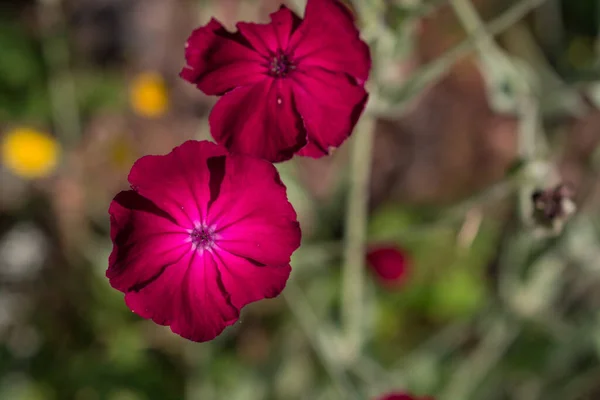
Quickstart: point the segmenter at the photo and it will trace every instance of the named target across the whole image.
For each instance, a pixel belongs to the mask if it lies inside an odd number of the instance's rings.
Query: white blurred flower
[[[0,276],[13,280],[21,280],[31,278],[40,270],[48,254],[48,241],[43,232],[33,224],[29,223],[21,223],[16,226],[6,234],[0,243]]]

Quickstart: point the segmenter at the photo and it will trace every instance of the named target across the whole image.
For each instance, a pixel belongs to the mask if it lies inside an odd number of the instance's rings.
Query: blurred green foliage
[[[40,123],[48,123],[50,116],[50,104],[47,91],[47,75],[43,62],[40,45],[36,38],[26,32],[18,22],[4,17],[0,25],[0,46],[3,54],[0,60],[0,105],[0,122],[4,123],[18,121],[32,121]]]

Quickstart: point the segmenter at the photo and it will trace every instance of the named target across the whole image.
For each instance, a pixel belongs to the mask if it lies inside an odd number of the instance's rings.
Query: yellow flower
[[[130,100],[133,110],[138,114],[145,117],[152,118],[161,116],[167,110],[169,100],[166,85],[161,75],[154,72],[145,72],[136,76],[131,83],[130,92]]]
[[[20,127],[7,132],[2,138],[2,160],[4,165],[14,173],[22,178],[31,179],[40,178],[50,175],[55,169],[57,165],[60,152],[60,146],[56,139],[48,134],[31,128],[24,127]]]
[[[134,150],[132,144],[127,139],[121,138],[116,138],[111,145],[110,149],[110,153],[112,164],[118,168],[122,168],[129,167],[133,164],[136,158],[135,157]]]

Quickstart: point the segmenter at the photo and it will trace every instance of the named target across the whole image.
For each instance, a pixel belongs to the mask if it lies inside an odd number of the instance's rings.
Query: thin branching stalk
[[[446,52],[435,60],[423,66],[411,74],[405,79],[406,83],[399,88],[379,88],[387,97],[397,100],[391,107],[380,106],[378,102],[373,102],[373,111],[383,115],[396,116],[424,89],[440,80],[455,63],[475,49],[480,36],[486,33],[492,37],[501,33],[523,18],[528,13],[548,0],[523,0],[506,11],[486,25],[482,25],[473,31],[469,37],[456,46]]]
[[[449,384],[440,397],[441,400],[467,400],[493,367],[497,364],[516,337],[519,329],[512,324],[503,316],[494,320],[478,346],[457,368]]]
[[[323,324],[315,314],[310,305],[308,300],[294,281],[290,280],[287,284],[283,295],[291,311],[305,333],[309,341],[315,352],[319,357],[324,367],[327,371],[341,399],[356,400],[360,400],[356,390],[348,378],[345,371],[333,354],[332,349],[325,346]]]
[[[510,60],[495,42],[493,36],[480,18],[470,0],[450,0],[450,3],[455,13],[470,37],[475,37],[474,45],[482,56],[489,55],[497,56],[496,60],[502,63],[502,69],[514,70],[515,68]]]
[[[494,41],[493,34],[481,19],[469,0],[451,0],[451,5],[462,24],[474,42],[483,63],[498,63],[499,70],[511,79],[515,86],[517,101],[520,106],[520,124],[518,132],[518,151],[521,158],[526,165],[532,162],[535,155],[535,148],[538,135],[538,124],[539,120],[538,103],[533,96],[531,85],[515,66],[510,58]],[[473,353],[459,364],[442,394],[441,400],[470,399],[481,383],[500,360],[507,349],[517,336],[520,329],[514,322],[508,320],[506,316],[501,315],[492,320],[488,331],[483,334],[480,343]],[[519,190],[520,203],[519,208],[524,217],[529,211],[528,204],[531,191],[531,182],[522,181]],[[502,281],[512,281],[513,277],[503,277]],[[521,6],[527,2],[521,2]]]

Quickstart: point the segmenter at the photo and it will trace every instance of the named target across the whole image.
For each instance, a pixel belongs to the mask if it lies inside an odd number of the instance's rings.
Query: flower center
[[[197,227],[192,230],[190,234],[192,243],[195,249],[208,249],[213,247],[215,239],[214,231],[210,228],[206,227]]]
[[[269,67],[269,75],[277,78],[284,77],[289,73],[295,69],[296,67],[288,55],[280,51],[277,55],[272,56]]]

